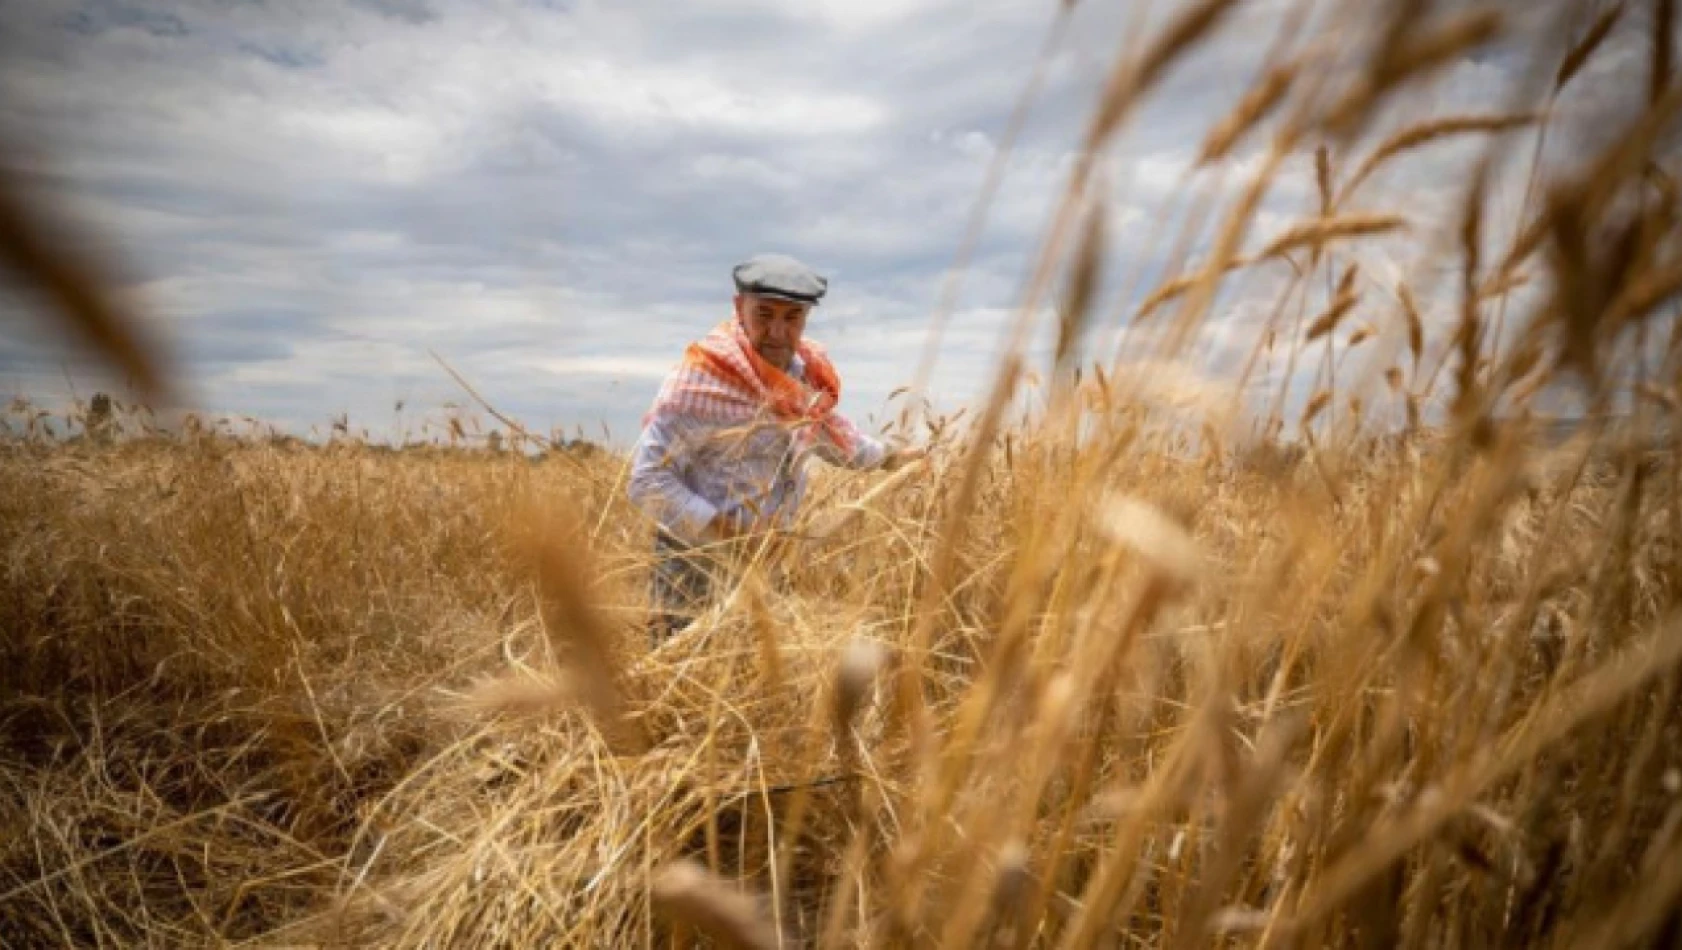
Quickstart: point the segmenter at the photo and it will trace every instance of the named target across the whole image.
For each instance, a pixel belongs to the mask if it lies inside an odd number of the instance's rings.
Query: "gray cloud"
[[[266,417],[303,430],[343,411],[383,432],[399,399],[416,408],[463,398],[428,355],[435,351],[474,379],[501,407],[541,426],[607,423],[628,434],[683,344],[727,313],[729,265],[755,250],[787,249],[829,270],[835,290],[812,322],[847,374],[846,408],[863,416],[913,373],[931,312],[993,152],[1052,18],[1051,6],[987,0],[654,3],[366,0],[329,8],[304,0],[182,0],[167,8],[102,0],[46,0],[8,11],[0,126],[32,149],[14,161],[44,193],[56,194],[123,263],[126,288],[175,340],[207,409]],[[1082,3],[995,203],[942,354],[934,395],[953,405],[981,391],[1092,103],[1130,16],[1125,5]],[[1286,3],[1270,0],[1244,5],[1217,40],[1180,62],[1129,128],[1110,167],[1115,196],[1108,294],[1141,293],[1164,271],[1190,194],[1203,187],[1235,188],[1257,161],[1254,144],[1223,170],[1186,177],[1202,133],[1251,82]],[[1361,204],[1377,208],[1404,195],[1411,212],[1453,207],[1468,149],[1442,148],[1368,183]],[[0,345],[0,382],[14,390],[61,390],[60,362],[93,387],[99,377],[45,330],[10,331]],[[1420,103],[1436,114],[1497,103],[1518,69],[1497,55],[1453,68]],[[1261,283],[1225,301],[1203,351],[1208,370],[1228,373],[1258,326]],[[1629,29],[1581,86],[1584,112],[1639,66],[1639,33]],[[1292,166],[1270,194],[1261,223],[1276,230],[1309,208],[1312,170]],[[1423,265],[1380,243],[1361,253],[1364,272],[1399,276]],[[0,300],[7,328],[26,325],[20,303]],[[1099,327],[1093,347],[1113,345],[1113,327]]]

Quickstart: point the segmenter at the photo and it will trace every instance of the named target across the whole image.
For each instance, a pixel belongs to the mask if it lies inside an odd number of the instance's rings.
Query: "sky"
[[[621,0],[347,0],[0,0],[0,132],[15,144],[6,162],[75,222],[63,237],[113,262],[123,291],[173,349],[195,407],[306,434],[341,416],[374,438],[415,438],[467,398],[432,355],[454,367],[499,409],[530,427],[625,443],[683,346],[729,314],[731,265],[762,250],[796,254],[831,279],[807,332],[828,346],[844,380],[842,409],[870,427],[916,371],[934,311],[992,160],[1058,11],[1057,3],[1008,0]],[[1139,5],[1081,0],[1049,61],[1046,82],[1009,161],[942,344],[929,395],[943,410],[961,407],[985,391],[1094,102]],[[1189,183],[1227,189],[1257,164],[1261,138],[1249,139],[1223,167],[1194,174],[1190,166],[1206,130],[1251,83],[1288,3],[1249,0],[1207,44],[1175,66],[1105,161],[1110,189],[1106,295],[1135,293],[1119,275],[1158,272],[1170,256]],[[45,403],[123,386],[74,349],[27,294],[0,283],[0,392]],[[1520,40],[1466,57],[1374,123],[1374,132],[1427,115],[1498,110],[1524,64],[1512,51],[1544,15],[1520,17]],[[1442,146],[1367,185],[1363,205],[1439,219],[1464,189],[1472,147]],[[1189,371],[1219,380],[1236,372],[1283,274],[1260,274],[1223,298]],[[1645,57],[1640,15],[1631,16],[1577,86],[1556,150],[1605,128],[1602,105]],[[1258,217],[1258,240],[1311,209],[1312,168],[1287,168]],[[1380,283],[1435,266],[1415,252],[1411,241],[1350,251]],[[1107,296],[1090,344],[1101,353],[1119,324]],[[1515,207],[1523,175],[1506,174],[1499,196]],[[1357,47],[1363,23],[1327,35]],[[1146,15],[1153,25],[1174,5],[1163,0]]]

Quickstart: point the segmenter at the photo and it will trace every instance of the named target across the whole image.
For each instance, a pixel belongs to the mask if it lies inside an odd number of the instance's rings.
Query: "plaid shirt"
[[[721,513],[744,525],[759,522],[785,527],[791,522],[806,488],[805,459],[811,453],[831,464],[860,469],[877,468],[887,453],[882,442],[864,435],[851,422],[834,413],[831,424],[853,447],[849,454],[832,435],[822,434],[816,439],[796,437],[796,427],[779,421],[768,411],[751,423],[726,423],[705,411],[687,412],[666,405],[650,414],[633,453],[628,493],[634,503],[676,538],[699,543],[708,524]],[[797,379],[805,379],[805,362],[796,355],[787,373]],[[679,366],[673,376],[688,370]]]

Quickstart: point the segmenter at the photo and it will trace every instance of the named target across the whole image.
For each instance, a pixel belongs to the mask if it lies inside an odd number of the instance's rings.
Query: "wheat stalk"
[[[1535,115],[1473,115],[1449,116],[1414,124],[1403,129],[1386,139],[1375,148],[1344,183],[1334,204],[1343,204],[1365,180],[1387,162],[1414,149],[1448,138],[1476,134],[1495,134],[1524,127],[1536,121]]]
[[[1408,223],[1401,216],[1392,214],[1367,214],[1363,213],[1308,220],[1291,227],[1268,243],[1255,257],[1262,259],[1282,256],[1291,251],[1304,247],[1317,249],[1329,242],[1387,234],[1406,228]]]

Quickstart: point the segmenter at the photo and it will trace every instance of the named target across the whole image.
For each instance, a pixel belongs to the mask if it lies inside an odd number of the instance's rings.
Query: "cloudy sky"
[[[728,313],[730,265],[759,250],[786,250],[829,273],[833,289],[808,330],[829,345],[845,379],[844,409],[866,419],[915,371],[934,307],[1001,135],[1055,18],[1057,3],[1010,0],[498,0],[472,4],[433,0],[0,0],[0,131],[21,145],[7,159],[39,193],[55,197],[120,268],[124,287],[175,348],[197,405],[211,412],[255,416],[302,434],[342,413],[378,438],[412,430],[464,396],[428,353],[447,359],[501,409],[539,430],[579,428],[624,442],[683,345]],[[1120,50],[1134,4],[1083,0],[1051,59],[1047,82],[1012,158],[943,346],[930,394],[950,408],[982,391],[1099,85]],[[1110,273],[1148,272],[1169,257],[1190,161],[1207,127],[1249,86],[1287,3],[1251,0],[1135,116],[1112,161]],[[31,298],[0,290],[0,390],[45,401],[116,385],[48,328]],[[1523,62],[1497,48],[1458,64],[1384,121],[1497,108]],[[1367,187],[1365,205],[1429,211],[1457,198],[1470,151],[1446,147]],[[1252,336],[1269,285],[1229,298],[1205,342],[1202,370],[1227,373]],[[1641,62],[1641,22],[1635,16],[1582,85],[1584,103]],[[1261,225],[1279,227],[1309,208],[1312,173],[1292,167],[1266,203]],[[1421,264],[1415,258],[1362,260],[1363,272],[1395,276]],[[1254,167],[1254,142],[1229,164],[1192,182]]]

